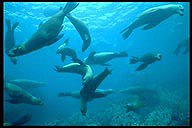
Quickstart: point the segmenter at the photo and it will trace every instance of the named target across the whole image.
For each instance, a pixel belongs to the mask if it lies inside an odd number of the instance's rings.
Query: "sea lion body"
[[[43,47],[48,46],[56,42],[61,38],[63,37],[63,34],[59,35],[58,35],[62,29],[63,27],[62,25],[65,15],[74,9],[78,5],[72,5],[70,8],[69,4],[70,5],[72,4],[70,4],[67,3],[64,9],[60,11],[54,15],[47,21],[41,25],[38,29],[32,36],[28,41],[18,46],[17,46],[10,50],[8,55],[11,57],[19,56],[24,55],[33,51],[35,51]],[[73,8],[72,6],[74,6]]]
[[[88,57],[84,59],[84,62],[88,64],[97,64],[107,66],[110,64],[106,64],[106,63],[115,58],[122,57],[126,57],[128,56],[126,52],[114,53],[116,52],[103,52],[97,53],[91,52],[93,53],[90,53]]]
[[[58,66],[54,66],[57,68],[55,70],[58,72],[65,72],[79,74],[83,77],[83,83],[85,83],[92,79],[93,77],[93,73],[91,67],[88,65],[76,63],[72,63],[67,65],[66,65],[62,67]]]
[[[141,29],[146,30],[150,29],[156,26],[166,19],[175,14],[180,14],[178,15],[183,16],[184,7],[182,5],[178,4],[174,5],[175,4],[170,4],[168,5],[163,5],[155,7],[148,9],[139,15],[133,23],[131,23],[131,25],[121,31],[122,35],[124,40],[127,39],[134,29],[135,29],[144,25],[146,25]]]
[[[130,64],[134,64],[138,62],[144,62],[135,70],[138,71],[145,69],[148,65],[157,61],[160,61],[162,57],[162,55],[158,53],[149,53],[145,54],[143,56],[139,57],[132,57],[130,60]]]
[[[91,37],[89,31],[89,30],[85,24],[86,23],[84,23],[80,20],[76,18],[69,13],[66,15],[67,17],[74,26],[80,35],[83,41],[82,52],[84,52],[90,45],[91,41]]]
[[[9,83],[6,82],[4,86],[5,91],[8,93],[11,99],[6,100],[7,102],[15,104],[26,103],[24,104],[39,105],[43,105],[42,101],[29,93],[29,92],[26,91],[20,87],[16,85]]]

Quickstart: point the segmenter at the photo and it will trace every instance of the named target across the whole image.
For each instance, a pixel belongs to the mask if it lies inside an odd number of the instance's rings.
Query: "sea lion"
[[[177,56],[180,52],[182,48],[186,48],[185,49],[183,52],[183,54],[187,54],[189,51],[189,36],[187,37],[180,42],[177,46],[174,52],[175,55]]]
[[[46,84],[47,83],[35,81],[34,80],[24,79],[15,79],[13,80],[8,80],[7,82],[17,85],[23,88],[35,88],[40,87]]]
[[[70,56],[72,59],[73,60],[77,58],[77,54],[76,54],[75,50],[74,50],[70,48],[66,47],[68,43],[69,38],[68,40],[67,38],[64,42],[65,43],[60,46],[58,47],[60,48],[58,48],[56,53],[59,54],[61,54],[61,59],[63,63],[64,61],[66,57],[66,56]]]
[[[148,9],[140,14],[136,19],[135,21],[130,24],[127,28],[123,29],[120,33],[121,33],[124,40],[128,38],[134,29],[135,29],[144,25],[146,25],[141,29],[143,30],[147,30],[152,28],[156,26],[171,16],[175,14],[180,14],[178,15],[183,16],[184,8],[182,5],[178,4],[174,5],[175,4],[169,4],[167,5],[163,5],[155,7]]]
[[[65,15],[74,9],[78,6],[78,4],[73,2],[68,2],[64,8],[64,9],[60,11],[51,17],[49,20],[42,24],[41,22],[38,29],[27,42],[24,42],[24,43],[17,46],[16,46],[10,50],[9,51],[8,55],[11,57],[19,56],[27,54],[37,50],[46,46],[50,46],[52,44],[56,42],[63,37],[63,34],[58,35],[62,29],[63,27],[62,25]]]
[[[4,122],[3,125],[6,126],[20,126],[31,120],[32,115],[28,113],[27,113],[15,121],[13,122]]]
[[[57,65],[55,65],[55,69],[54,70],[58,72],[62,72],[65,73],[63,72],[73,73],[81,75],[83,80],[83,84],[84,84],[90,81],[93,77],[93,72],[90,66],[86,64],[85,64],[81,61],[79,60],[79,62],[76,62],[68,64],[62,67]],[[78,59],[74,60],[77,61]]]
[[[15,45],[14,31],[19,24],[19,22],[15,22],[11,28],[11,23],[9,19],[6,19],[7,31],[6,30],[5,41],[5,53],[8,55],[9,50],[13,48]],[[17,64],[17,58],[15,57],[9,57],[11,61],[13,64]]]
[[[4,87],[5,91],[9,94],[10,99],[6,99],[5,101],[13,104],[18,104],[22,103],[34,105],[43,105],[43,103],[40,99],[35,97],[36,96],[31,95],[30,93],[18,86],[7,82],[5,82]]]
[[[85,24],[86,23],[84,23],[80,20],[76,18],[69,13],[66,15],[67,17],[76,29],[80,35],[82,40],[83,40],[82,52],[84,52],[90,45],[91,41],[91,37],[89,31],[89,30]]]
[[[101,90],[103,89],[96,89],[94,93],[95,93],[92,98],[89,99],[89,101],[91,101],[97,98],[101,98],[106,97],[106,96],[115,92],[113,89]],[[80,91],[76,91],[74,92],[60,92],[58,95],[58,97],[67,97],[68,96],[73,98],[80,99]]]
[[[104,79],[110,74],[112,73],[110,72],[112,71],[108,70],[108,68],[104,68],[106,69],[91,80],[84,85],[80,92],[80,109],[83,116],[86,116],[87,110],[87,102],[91,100],[95,95],[96,97],[96,95],[95,91]],[[99,97],[102,95],[97,95],[97,97]]]
[[[97,53],[95,52],[91,52],[88,57],[84,59],[84,62],[87,64],[91,64],[89,65],[93,64],[96,64],[104,66],[110,66],[110,64],[107,64],[107,62],[115,58],[123,57],[127,57],[128,55],[127,53],[123,51],[123,52],[118,53],[112,52],[101,52]]]
[[[133,111],[135,111],[141,108],[145,107],[145,106],[144,102],[138,101],[137,99],[137,101],[129,103],[128,103],[124,106],[126,110],[126,112]]]
[[[143,62],[136,70],[136,71],[140,71],[146,68],[148,65],[157,61],[160,61],[162,57],[163,56],[159,53],[149,53],[145,54],[143,56],[139,57],[132,57],[130,60],[130,64],[134,64],[138,62]]]

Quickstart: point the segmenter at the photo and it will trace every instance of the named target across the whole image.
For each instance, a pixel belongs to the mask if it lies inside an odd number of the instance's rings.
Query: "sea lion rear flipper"
[[[15,22],[12,27],[12,30],[16,30],[15,29],[19,24],[19,22]]]
[[[145,69],[148,65],[148,63],[144,63],[140,65],[136,70],[137,71],[139,71]]]
[[[6,23],[8,30],[11,30],[11,26],[10,19],[6,19]]]
[[[142,30],[147,30],[152,28],[158,25],[160,23],[150,23],[152,24],[148,24],[143,27]]]
[[[28,113],[23,116],[19,118],[19,119],[12,123],[12,126],[19,126],[23,124],[24,124],[30,120],[31,120],[32,115]]]
[[[124,29],[120,32],[122,34],[123,40],[127,39],[129,37],[133,30],[129,27],[128,27]]]
[[[77,7],[79,4],[80,3],[74,2],[67,2],[67,3],[64,8],[63,11],[66,15],[67,14]]]
[[[80,100],[80,109],[83,116],[86,116],[87,110],[87,102],[81,95]]]
[[[64,54],[61,54],[61,59],[63,63],[66,57]]]

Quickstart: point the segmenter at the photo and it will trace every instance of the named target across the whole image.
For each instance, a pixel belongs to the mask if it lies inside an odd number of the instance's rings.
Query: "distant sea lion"
[[[138,57],[132,57],[130,60],[130,64],[134,64],[138,62],[143,62],[136,70],[136,71],[140,71],[144,69],[150,64],[155,62],[156,61],[160,61],[162,57],[163,56],[159,53],[148,53],[146,54],[142,55],[144,56]]]
[[[174,5],[175,4],[170,4],[166,5],[163,5],[155,7],[148,9],[139,15],[133,23],[131,23],[131,25],[124,29],[120,32],[122,35],[124,40],[128,38],[134,29],[135,29],[144,25],[146,25],[141,29],[143,30],[147,30],[152,28],[156,26],[166,19],[175,14],[180,14],[178,15],[183,16],[184,8],[182,5],[178,4]]]
[[[28,113],[27,113],[15,121],[13,122],[4,122],[3,125],[6,126],[20,126],[31,120],[32,115]]]
[[[145,107],[145,106],[144,102],[138,101],[134,101],[136,102],[128,103],[124,106],[126,110],[126,112],[133,111],[135,111],[141,108]]]
[[[69,13],[66,15],[67,17],[76,29],[80,35],[83,41],[82,52],[84,52],[89,46],[91,42],[91,37],[89,31],[89,30],[85,24],[86,23],[84,23],[80,20],[76,18]]]
[[[111,74],[111,71],[106,68],[106,69],[91,80],[84,85],[80,92],[80,108],[82,115],[84,115],[85,117],[87,110],[87,102],[91,100],[94,96],[100,97],[104,96],[102,95],[104,94],[100,95],[102,93],[99,93],[99,94],[95,92],[95,91],[104,79],[110,74]]]
[[[107,64],[107,62],[115,58],[123,57],[127,57],[129,55],[125,52],[116,53],[114,52],[101,52],[97,53],[95,52],[91,52],[88,57],[84,59],[84,61],[86,64],[90,64],[90,65],[92,64],[96,64],[106,66],[110,66],[110,64]]]
[[[9,80],[8,82],[19,86],[23,88],[35,88],[40,87],[46,84],[47,83],[35,81],[34,80],[24,79],[15,79],[13,80]]]
[[[70,39],[67,39],[63,42],[65,43],[60,46],[58,47],[60,48],[58,48],[56,53],[59,54],[61,54],[61,59],[63,63],[64,61],[66,57],[66,56],[70,56],[72,59],[73,60],[77,58],[77,56],[75,50],[72,49],[67,47],[68,41]]]
[[[5,41],[5,53],[8,55],[10,49],[12,49],[15,45],[14,31],[19,24],[19,22],[15,22],[11,28],[11,24],[9,19],[8,19],[6,19],[7,31],[6,30]],[[11,61],[13,64],[17,64],[17,58],[15,57],[10,57]]]
[[[10,98],[11,99],[7,99],[4,101],[14,104],[18,104],[22,103],[34,105],[43,105],[43,102],[39,99],[32,95],[31,94],[20,87],[16,85],[9,83],[6,82],[4,85],[4,87],[5,91],[9,94]]]
[[[13,48],[9,51],[8,55],[11,57],[19,56],[27,54],[37,50],[46,46],[48,46],[56,42],[63,37],[63,34],[59,35],[58,35],[62,29],[63,27],[62,25],[65,15],[74,9],[78,6],[78,4],[73,2],[68,2],[63,10],[60,11],[54,15],[47,21],[44,23],[41,22],[38,29],[28,41]]]
[[[83,80],[83,84],[84,84],[90,81],[93,77],[93,72],[90,66],[85,64],[81,61],[79,59],[79,62],[71,63],[62,67],[57,65],[55,65],[55,69],[54,70],[58,72],[65,72],[79,74],[81,75]],[[75,61],[78,60],[77,58]]]
[[[189,36],[187,37],[178,44],[174,52],[175,55],[178,55],[183,47],[184,48],[186,49],[183,51],[183,54],[187,54],[189,51]]]

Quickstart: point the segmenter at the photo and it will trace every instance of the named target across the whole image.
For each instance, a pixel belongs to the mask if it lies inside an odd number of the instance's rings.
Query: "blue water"
[[[135,20],[136,16],[149,8],[161,5],[169,4],[171,2],[122,2],[98,3],[80,2],[79,6],[71,13],[81,20],[88,26],[92,40],[91,44],[87,50],[83,53],[81,51],[82,41],[79,35],[67,18],[64,19],[64,27],[61,33],[64,33],[64,37],[51,46],[43,48],[31,53],[18,57],[18,61],[17,65],[13,65],[7,55],[4,53],[4,75],[11,79],[30,79],[47,83],[45,86],[30,90],[30,93],[42,99],[44,103],[43,107],[24,104],[11,104],[4,101],[4,120],[13,121],[22,115],[27,112],[32,114],[32,119],[24,125],[43,125],[47,122],[58,120],[68,121],[69,119],[74,118],[73,121],[83,120],[84,126],[88,123],[97,123],[103,125],[98,118],[102,116],[103,120],[108,117],[110,113],[105,115],[104,112],[111,109],[115,104],[118,108],[121,100],[126,99],[127,95],[117,94],[113,94],[101,99],[97,99],[88,103],[88,118],[82,117],[79,108],[79,100],[68,97],[62,98],[57,97],[58,93],[62,91],[77,91],[81,89],[81,78],[79,75],[66,73],[58,73],[53,70],[54,65],[64,65],[72,62],[68,57],[64,63],[56,53],[57,48],[62,44],[66,38],[69,38],[69,47],[75,49],[80,60],[87,57],[90,52],[95,51],[99,52],[112,51],[116,52],[125,51],[128,53],[128,58],[115,59],[110,61],[112,72],[99,86],[100,89],[115,89],[119,90],[138,85],[151,87],[155,87],[157,91],[161,91],[159,97],[167,99],[170,104],[177,103],[179,97],[181,99],[177,106],[183,106],[182,113],[189,113],[189,54],[175,56],[173,52],[179,42],[186,37],[189,33],[190,18],[188,2],[180,2],[184,7],[184,16],[174,15],[164,21],[154,28],[146,31],[138,29],[133,32],[127,40],[123,40],[121,36],[120,31],[126,27]],[[50,18],[44,15],[45,12],[54,14],[60,7],[64,7],[65,2],[34,2],[30,3],[26,2],[4,2],[4,36],[7,29],[5,22],[6,18],[11,19],[11,23],[19,22],[19,26],[15,29],[15,37],[16,45],[20,44],[30,38],[34,32],[36,32],[38,26],[41,21],[45,21]],[[161,53],[163,57],[161,61],[153,63],[143,71],[137,72],[135,70],[138,64],[130,65],[129,60],[131,56],[139,56],[152,51]],[[90,67],[92,67],[95,75],[101,72],[106,67],[95,65]],[[111,125],[122,125],[122,123],[111,121]],[[159,122],[160,125],[171,125],[167,123]],[[113,114],[118,113],[118,109],[112,112]],[[176,26],[181,23],[181,28]],[[152,125],[158,125],[155,121]],[[127,115],[122,115],[126,117],[129,120]],[[177,1],[171,4],[177,4]],[[145,114],[143,118],[147,118]],[[135,125],[132,121],[131,125]],[[80,125],[75,123],[72,125]]]

